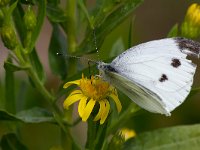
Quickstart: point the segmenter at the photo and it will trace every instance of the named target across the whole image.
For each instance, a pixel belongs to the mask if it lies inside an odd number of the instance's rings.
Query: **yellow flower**
[[[124,137],[125,141],[131,138],[136,136],[136,132],[134,130],[126,128],[124,128],[120,130],[121,135]]]
[[[200,5],[196,3],[193,4],[188,8],[184,21],[181,26],[181,32],[182,36],[189,38],[197,38],[200,34]]]
[[[198,3],[194,3],[188,8],[186,16],[186,19],[190,20],[190,22],[194,23],[192,24],[200,25],[200,5],[196,4]]]
[[[108,99],[109,97],[115,102],[118,112],[120,112],[122,107],[120,101],[119,101],[116,89],[108,83],[104,81],[100,78],[92,76],[90,79],[84,78],[84,75],[81,76],[83,77],[79,80],[71,81],[66,83],[63,87],[63,88],[67,88],[73,84],[77,85],[81,89],[75,90],[65,99],[63,105],[66,110],[72,104],[78,101],[79,101],[78,110],[80,118],[81,117],[83,121],[86,121],[89,117],[95,105],[95,104],[99,103],[99,110],[94,119],[94,121],[96,121],[100,120],[100,124],[104,123],[109,113],[110,108],[110,104]]]

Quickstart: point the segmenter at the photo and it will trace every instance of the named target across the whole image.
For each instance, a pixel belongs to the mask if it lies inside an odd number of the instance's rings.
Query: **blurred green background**
[[[149,0],[144,0],[144,3],[137,8],[135,12],[122,23],[114,30],[111,33],[105,40],[100,50],[100,59],[106,60],[119,54],[128,48],[128,41],[130,21],[133,21],[132,27],[133,45],[152,40],[163,38],[165,38],[170,30],[176,23],[180,24],[183,20],[189,5],[195,2],[200,2],[197,0]],[[171,117],[167,117],[163,115],[154,114],[144,111],[140,111],[137,116],[133,117],[126,126],[135,129],[137,133],[159,128],[163,127],[186,124],[191,124],[200,123],[200,94],[198,94],[187,100],[173,112]],[[43,150],[55,148],[60,144],[60,131],[56,125],[51,125],[46,123],[44,124],[21,124],[21,128],[19,132],[22,140],[25,145],[27,145],[30,150]],[[24,80],[25,74],[22,72],[17,72],[15,76],[18,80],[16,84],[16,103],[20,105],[17,106],[17,112],[25,108],[27,109],[33,106],[37,106],[48,107],[44,101],[40,101],[41,96],[36,89],[32,88],[28,82],[28,80]],[[44,66],[48,76],[47,83],[46,82],[48,88],[53,91],[59,87],[60,79],[52,74],[49,68],[48,61],[48,48],[52,30],[50,23],[46,20],[41,34],[37,43],[37,49],[41,60]],[[3,63],[6,58],[7,52],[2,43],[0,43],[1,54],[0,57],[0,74],[1,81],[0,86],[1,102],[4,98],[4,93],[3,86],[5,77],[4,72]],[[86,138],[86,123],[79,123],[76,127],[72,129],[75,137],[81,145],[84,145]],[[200,87],[200,67],[198,67],[195,77],[193,87]],[[0,137],[7,132],[7,122],[0,122]],[[127,100],[122,97],[120,99],[124,105],[130,104],[130,100]],[[200,65],[200,60],[194,60],[194,62]],[[75,111],[74,116],[77,117],[76,110],[77,106],[75,106]],[[33,97],[28,97],[28,93],[32,93]],[[91,0],[87,3],[89,4],[94,2]],[[93,57],[97,59],[97,56]],[[12,129],[14,127],[8,127]]]

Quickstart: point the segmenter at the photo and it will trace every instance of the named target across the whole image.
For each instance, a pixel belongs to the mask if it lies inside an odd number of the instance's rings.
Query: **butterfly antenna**
[[[97,42],[95,29],[93,29],[94,43],[95,49],[97,53],[98,61],[100,60],[99,49],[98,51]]]
[[[97,64],[97,61],[84,57],[80,57],[71,55],[66,54],[68,55],[65,55],[61,53],[56,53],[56,55],[61,56],[63,56],[69,58],[73,58],[83,60],[90,62],[94,62],[92,63]]]

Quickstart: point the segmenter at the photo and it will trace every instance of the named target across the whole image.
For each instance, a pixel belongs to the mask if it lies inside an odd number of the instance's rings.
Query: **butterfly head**
[[[96,64],[98,64],[97,67],[100,71],[107,71],[116,72],[118,71],[109,64],[105,63],[101,61]]]

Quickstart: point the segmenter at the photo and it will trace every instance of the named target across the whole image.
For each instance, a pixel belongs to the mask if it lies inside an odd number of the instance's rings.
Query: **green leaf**
[[[28,52],[29,51],[32,51],[34,49],[35,45],[36,42],[41,30],[46,14],[46,1],[44,0],[37,0],[38,4],[38,10],[37,15],[38,13],[37,19],[37,23],[35,28],[33,29],[30,43],[29,48]]]
[[[106,19],[109,15],[115,12],[115,10],[116,10],[124,5],[129,1],[127,0],[98,0],[97,3],[96,7],[95,8],[91,14],[93,16],[95,16],[93,20],[94,27],[95,25],[96,27],[101,25]],[[131,0],[133,1],[135,0]]]
[[[136,18],[130,20],[129,32],[128,39],[128,48],[132,47],[133,43],[133,31],[132,33],[133,29],[133,24],[135,20],[135,19]]]
[[[109,15],[102,14],[101,18],[106,18],[104,19],[95,19],[97,20],[95,24],[97,26],[93,26],[95,27],[96,38],[97,44],[98,49],[102,44],[106,36],[116,27],[127,17],[137,8],[137,6],[143,2],[143,0],[124,0],[121,5],[117,4],[118,5],[120,5],[110,14],[108,10],[108,13]],[[86,37],[82,42],[79,47],[78,52],[82,54],[83,53],[91,53],[92,51],[96,51],[93,40],[94,39],[93,30],[88,28],[87,33],[85,37]],[[108,7],[107,9],[109,9]],[[103,22],[100,22],[101,21]]]
[[[200,126],[199,124],[197,125],[180,126],[167,128],[160,129],[150,132],[143,133],[138,135],[133,139],[128,140],[125,144],[123,148],[125,150],[147,150],[145,149],[152,150],[198,150],[200,146]]]
[[[15,104],[15,88],[14,75],[13,71],[12,71],[7,68],[5,68],[5,90],[6,88],[5,93],[6,100],[5,103],[6,109],[10,112],[15,113],[16,109]],[[13,63],[12,62],[12,61],[10,57],[8,56],[7,62]]]
[[[12,14],[12,13],[16,7],[18,3],[18,1],[14,1],[16,2],[12,3],[12,5],[10,5],[8,12],[7,16],[8,15]]]
[[[109,57],[114,57],[122,53],[124,50],[125,49],[123,41],[121,37],[119,37],[113,45],[110,51]],[[107,57],[102,57],[105,58]]]
[[[82,11],[81,14],[83,13],[87,19],[89,23],[91,29],[92,27],[93,29],[93,25],[90,17],[84,2],[83,0],[79,0],[77,1],[79,6],[81,9],[80,10]]]
[[[16,117],[23,121],[23,122],[28,123],[37,123],[48,122],[52,122],[50,123],[54,122],[54,120],[53,116],[50,112],[45,109],[37,107],[27,110],[22,111],[18,113],[17,113]]]
[[[51,123],[55,123],[55,120],[52,113],[51,113],[45,109],[37,107],[32,108],[27,110],[24,110],[20,112],[15,115],[14,115],[10,113],[5,110],[0,110],[0,121],[17,121],[25,123],[42,123],[46,122]]]
[[[5,69],[10,71],[13,72],[17,71],[24,70],[28,69],[28,67],[24,67],[18,66],[8,61],[5,61],[4,63],[4,67]]]
[[[0,121],[23,121],[21,120],[12,114],[8,112],[5,110],[0,110]]]
[[[14,133],[10,133],[5,135],[4,135],[1,140],[1,144],[0,142],[2,149],[3,150],[28,150],[28,148],[23,144],[21,142],[18,138]]]
[[[45,11],[39,10],[38,14],[40,11],[41,13],[40,15],[39,13],[37,20],[37,24],[34,30],[32,31],[34,32],[32,36],[31,43],[31,49],[28,49],[31,51],[29,56],[30,58],[31,63],[40,80],[43,82],[45,81],[45,75],[42,64],[41,63],[34,47],[34,45],[36,41],[38,34],[39,36],[40,29],[38,28],[41,28],[44,20],[43,16],[44,18],[45,14]],[[19,36],[22,42],[23,41],[24,41],[26,36],[26,32],[24,22],[23,24],[23,19],[24,11],[20,4],[17,8],[16,10],[15,8],[14,17],[15,23],[16,25],[18,33],[19,31]],[[39,1],[39,9],[45,9],[45,6],[43,6],[45,3],[45,1]]]
[[[64,22],[67,20],[66,14],[64,12],[60,7],[56,6],[53,4],[47,4],[47,15],[50,21],[55,23]]]
[[[177,37],[178,35],[178,24],[175,24],[171,29],[168,34],[167,37],[170,37],[168,38],[173,37]]]
[[[31,63],[33,67],[39,78],[42,83],[44,83],[46,78],[44,70],[42,65],[40,61],[37,53],[35,49],[35,47],[30,54],[29,56],[30,58]]]
[[[53,31],[50,42],[49,51],[49,61],[52,72],[56,74],[61,76],[62,80],[63,79],[66,77],[67,73],[67,68],[66,57],[58,55],[56,54],[59,53],[64,55],[66,54],[67,44],[66,46],[66,41],[65,37],[61,31],[58,25],[54,24],[53,25]]]
[[[22,40],[23,42],[26,36],[26,32],[25,28],[26,30],[22,17],[23,19],[24,13],[24,12],[22,7],[19,3],[13,13],[13,17],[15,24],[16,29],[19,34],[18,34],[22,44],[23,43]]]

